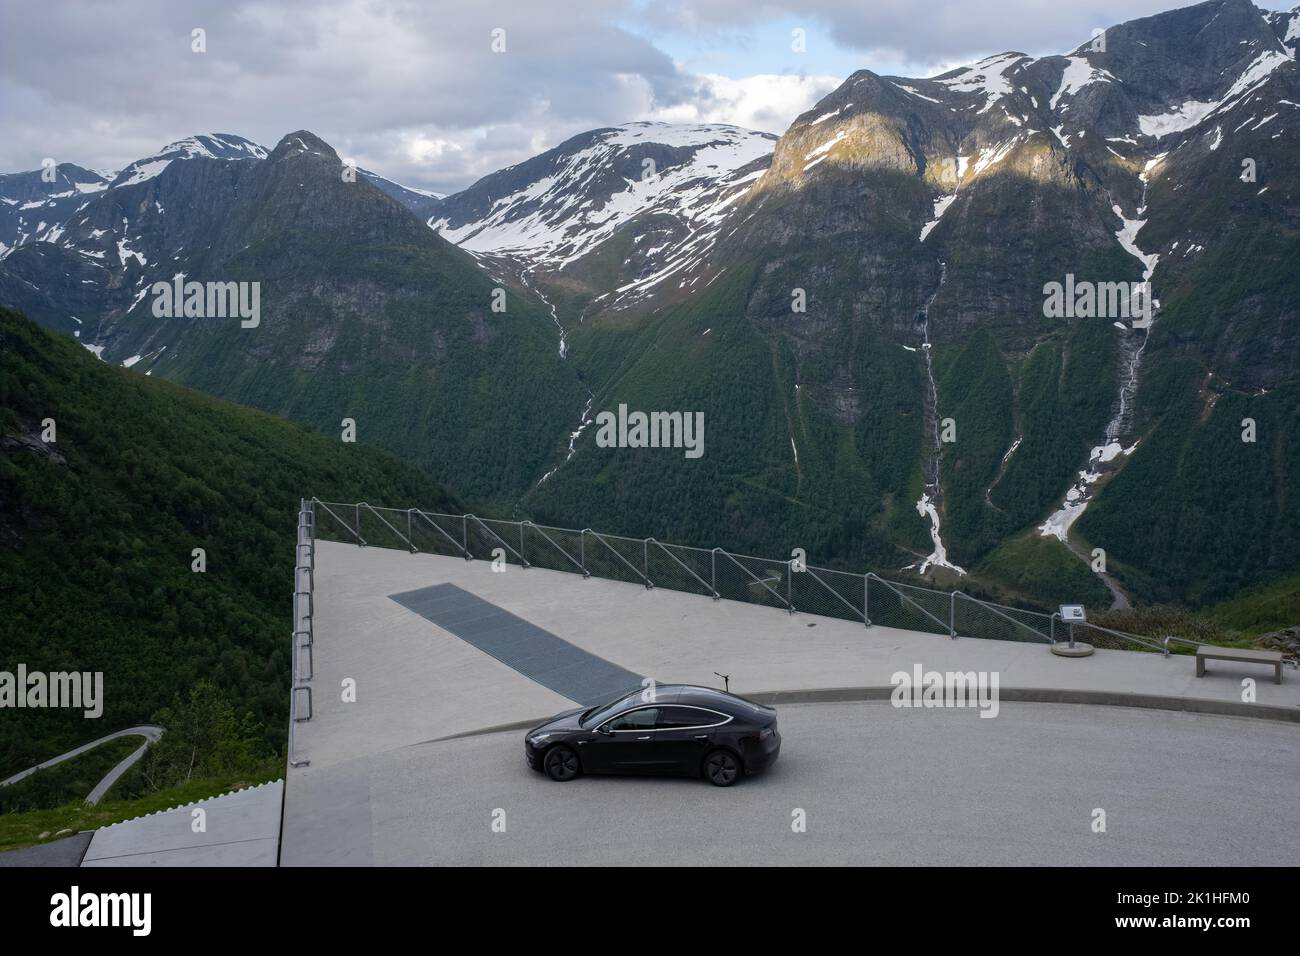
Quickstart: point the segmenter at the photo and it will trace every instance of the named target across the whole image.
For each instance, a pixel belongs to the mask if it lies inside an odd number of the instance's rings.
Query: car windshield
[[[639,687],[630,691],[626,691],[604,704],[598,705],[585,711],[580,718],[580,724],[584,727],[593,727],[598,726],[610,717],[619,712],[619,710],[638,695],[641,689]]]

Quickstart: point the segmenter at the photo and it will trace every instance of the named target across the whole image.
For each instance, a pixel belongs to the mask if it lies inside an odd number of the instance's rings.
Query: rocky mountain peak
[[[307,130],[299,130],[285,135],[271,152],[268,158],[273,162],[280,162],[301,156],[314,156],[341,165],[342,161],[335,150],[321,138]]]

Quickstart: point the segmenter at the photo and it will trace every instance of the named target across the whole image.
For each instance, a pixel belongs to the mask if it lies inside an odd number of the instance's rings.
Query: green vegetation
[[[1252,646],[1265,634],[1300,624],[1300,575],[1291,575],[1252,587],[1232,598],[1199,611],[1192,611],[1176,606],[1158,605],[1121,611],[1098,611],[1090,613],[1090,619],[1109,627],[1137,634],[1159,637],[1171,634],[1192,640],[1225,645]]]
[[[104,716],[92,722],[70,709],[27,709],[0,722],[1,777],[121,727],[156,721],[162,709],[205,680],[220,690],[241,722],[248,714],[263,755],[282,750],[287,718],[293,545],[299,499],[303,495],[459,511],[459,506],[438,484],[372,448],[328,439],[297,425],[102,363],[70,339],[41,330],[11,310],[0,309],[0,593],[5,594],[5,612],[0,618],[0,670],[103,671]],[[191,571],[195,547],[206,551],[206,573]],[[45,419],[54,419],[56,442],[40,440]]]
[[[597,449],[594,426],[582,434],[579,454],[550,481],[525,497],[521,510],[536,520],[780,557],[797,545],[823,566],[889,571],[929,551],[927,531],[913,505],[921,490],[924,372],[921,356],[896,345],[897,335],[868,321],[831,324],[818,348],[807,348],[774,290],[795,284],[797,268],[784,262],[767,270],[732,268],[697,298],[662,314],[607,321],[574,332],[571,355],[596,393],[595,412],[626,402],[633,409],[692,409],[706,412],[706,456],[693,462],[670,450]],[[1204,607],[1300,563],[1300,418],[1294,414],[1300,387],[1286,385],[1264,396],[1223,389],[1212,409],[1196,389],[1205,374],[1195,362],[1166,355],[1144,364],[1139,446],[1077,523],[1078,545],[1105,549],[1109,568],[1137,601]],[[987,330],[934,346],[941,415],[956,420],[959,441],[944,448],[944,539],[954,560],[974,573],[968,587],[1021,604],[1049,608],[1068,600],[1108,608],[1111,595],[1084,561],[1034,530],[1058,502],[1104,432],[1116,396],[1119,336],[1106,320],[1082,320],[1049,332],[1028,353],[1006,353]],[[1241,450],[1240,420],[1256,417],[1260,441]],[[1224,488],[1255,488],[1256,494],[1227,494]],[[810,299],[810,314],[824,305]]]
[[[829,357],[797,354],[777,323],[757,323],[744,318],[754,276],[752,269],[734,269],[694,300],[662,317],[575,334],[572,354],[596,392],[593,414],[625,403],[633,410],[687,410],[705,413],[705,455],[689,461],[679,449],[624,449],[596,447],[594,426],[583,433],[579,454],[553,479],[527,495],[521,507],[538,522],[592,527],[689,544],[776,555],[798,544],[817,560],[861,568],[899,561],[892,516],[901,510],[909,533],[924,538],[924,528],[904,492],[918,473],[923,410],[913,396],[920,395],[923,372],[916,357],[868,326],[845,327]],[[852,380],[870,383],[868,389],[802,385],[802,381],[833,381],[832,360],[852,368]],[[861,414],[845,415],[846,402]]]
[[[1154,605],[1146,607],[1122,610],[1096,610],[1089,613],[1091,623],[1137,635],[1150,637],[1157,641],[1167,636],[1176,636],[1186,640],[1230,646],[1249,646],[1255,643],[1252,635],[1221,627],[1206,615],[1190,612],[1183,608],[1164,605]],[[1185,646],[1172,646],[1171,652],[1189,652]]]
[[[1300,568],[1300,417],[1294,412],[1300,401],[1300,382],[1287,383],[1263,395],[1230,390],[1200,392],[1206,372],[1191,359],[1171,358],[1151,365],[1142,388],[1141,407],[1154,410],[1139,448],[1077,523],[1081,534],[1131,571],[1124,579],[1157,603],[1179,603],[1196,609],[1230,598],[1241,589]],[[1243,420],[1255,420],[1255,442],[1243,441]]]
[[[536,294],[494,279],[471,256],[435,235],[424,223],[367,183],[344,183],[337,173],[341,161],[327,144],[301,132],[314,151],[282,150],[254,170],[231,201],[231,214],[220,219],[211,246],[186,262],[194,277],[260,283],[261,321],[256,329],[208,319],[155,319],[144,301],[119,323],[141,353],[169,344],[168,352],[138,367],[205,392],[303,422],[334,440],[347,418],[355,420],[359,440],[387,452],[446,483],[475,505],[489,510],[509,506],[553,464],[552,449],[577,418],[586,396],[570,364],[559,357],[556,327]]]
[[[1114,399],[1117,379],[1115,330],[1102,320],[1084,320],[1077,323],[1064,340],[1044,342],[1034,349],[1022,366],[1017,404],[1021,442],[990,494],[993,505],[1005,513],[1010,530],[1041,520],[1059,501],[1103,433]]]
[[[278,243],[268,242],[245,249],[228,268],[233,278],[263,278],[263,301],[284,303],[296,321],[268,323],[253,339],[236,324],[192,332],[175,359],[166,359],[156,372],[190,387],[295,419],[335,439],[345,418],[355,420],[359,439],[441,479],[484,508],[504,508],[551,467],[553,443],[575,422],[586,397],[571,370],[559,357],[555,326],[532,294],[508,288],[505,313],[491,312],[494,283],[458,251],[380,244],[341,248],[336,243],[296,240],[314,254],[311,268],[329,276],[331,281],[412,291],[372,311],[360,310],[345,296],[318,295],[303,285],[302,275],[279,262]],[[307,363],[300,357],[312,355],[325,328],[332,339],[327,354]]]
[[[1006,526],[1000,515],[987,504],[985,494],[997,475],[1001,460],[1012,440],[1013,398],[1010,373],[990,333],[981,331],[972,336],[957,353],[936,351],[941,417],[954,420],[957,441],[944,445],[942,477],[944,496],[943,534],[958,565],[971,563],[997,546]]]
[[[88,806],[79,798],[56,808],[0,814],[0,852],[51,841],[64,829],[76,832],[95,829],[144,815],[185,805],[189,803],[278,779],[284,774],[282,763],[273,774],[257,777],[239,776],[211,779],[194,779],[185,784],[139,798],[125,799],[106,799],[96,806]]]
[[[228,779],[240,776],[259,778],[275,773],[284,765],[276,752],[267,750],[262,733],[250,714],[238,715],[230,699],[217,686],[202,680],[186,693],[176,695],[171,704],[160,709],[153,719],[166,729],[160,740],[151,747],[143,759],[138,773],[130,782],[122,781],[117,796],[124,797],[156,792],[187,783],[194,779]]]
[[[1202,617],[1228,632],[1257,635],[1300,624],[1300,575],[1292,575],[1250,588],[1230,599],[1207,609]]]
[[[1005,542],[970,570],[977,579],[995,586],[995,591],[1000,592],[999,600],[1010,600],[1019,605],[1035,606],[1052,612],[1062,603],[1083,603],[1089,607],[1107,607],[1110,602],[1109,593],[1104,583],[1090,569],[1089,565],[1070,552],[1060,541],[1053,537],[1045,538],[1031,530]]]

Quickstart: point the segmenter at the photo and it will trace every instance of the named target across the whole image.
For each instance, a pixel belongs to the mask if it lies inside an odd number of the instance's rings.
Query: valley
[[[1293,14],[1266,14],[1244,0],[1214,0],[1108,27],[1103,50],[1086,43],[1057,55],[997,54],[933,77],[896,77],[859,70],[776,136],[722,124],[641,122],[590,130],[446,196],[404,186],[364,169],[349,183],[335,148],[304,129],[268,148],[231,133],[194,134],[114,172],[61,163],[48,183],[36,171],[0,176],[0,301],[79,343],[101,361],[295,419],[330,438],[351,418],[362,442],[406,461],[486,513],[778,555],[800,546],[821,563],[949,584],[1043,608],[1068,599],[1110,608],[1156,603],[1201,608],[1300,568],[1296,405],[1300,366],[1295,258],[1300,249],[1295,156],[1300,115]],[[596,446],[592,420],[619,406],[704,412],[711,441],[700,461]],[[1149,282],[1160,305],[1150,326],[1045,314],[1044,288],[1069,276],[1091,283]],[[260,323],[152,315],[149,288],[179,281],[260,283]],[[1240,440],[1243,419],[1258,423],[1256,441]],[[1106,572],[1091,570],[1096,548],[1106,552]],[[1243,182],[1244,158],[1260,173]]]

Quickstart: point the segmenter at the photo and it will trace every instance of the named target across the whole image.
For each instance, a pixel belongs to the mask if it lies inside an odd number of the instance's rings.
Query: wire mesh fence
[[[798,611],[866,623],[865,599],[865,576],[841,571],[796,566],[791,566],[789,577],[790,589],[789,598],[794,609]]]
[[[953,627],[957,633],[975,637],[1026,642],[1051,642],[1053,633],[1051,615],[979,601],[960,592],[953,592]]]
[[[468,557],[463,541],[461,522],[451,516],[429,514],[416,509],[411,509],[410,514],[411,539],[413,546],[420,552],[460,557]]]
[[[659,587],[712,597],[716,595],[713,583],[713,553],[707,550],[662,543],[648,538],[646,569],[647,576]]]
[[[864,623],[951,636],[1043,643],[1072,639],[1105,648],[1132,649],[1139,647],[1168,653],[1171,645],[1189,644],[1176,636],[1159,641],[1089,624],[1063,625],[1058,615],[987,602],[958,591],[944,591],[884,578],[872,572],[863,574],[803,565],[797,561],[778,560],[643,539],[515,521],[376,507],[363,503],[336,503],[310,499],[316,539],[506,563],[554,570]]]
[[[897,583],[887,581],[874,574],[867,574],[867,609],[869,622],[890,627],[940,634],[950,634],[946,615],[936,616],[914,597],[907,586],[900,587]]]

